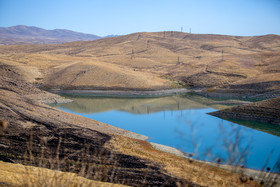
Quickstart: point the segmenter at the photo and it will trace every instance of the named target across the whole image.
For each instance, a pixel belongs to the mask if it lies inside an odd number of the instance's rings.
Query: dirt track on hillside
[[[154,90],[178,88],[184,86],[199,88],[213,88],[215,92],[224,93],[238,93],[242,94],[258,92],[266,93],[279,90],[280,72],[279,60],[280,56],[279,50],[280,36],[272,35],[249,37],[193,34],[178,32],[158,32],[156,33],[136,33],[128,35],[85,42],[75,42],[53,45],[16,45],[0,46],[0,61],[6,64],[13,65],[22,70],[26,80],[44,89],[58,89],[79,90],[90,89],[125,90],[129,88],[133,90]],[[223,58],[220,54],[223,50]]]

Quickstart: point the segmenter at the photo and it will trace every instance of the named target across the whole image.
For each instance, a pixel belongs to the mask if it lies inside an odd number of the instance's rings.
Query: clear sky
[[[172,31],[180,31],[182,26],[184,32],[189,32],[190,28],[193,33],[219,34],[249,36],[255,35],[276,34],[280,35],[280,0],[0,0],[0,27],[6,27],[20,25],[34,26],[49,29],[67,29],[80,32],[95,34],[101,36],[112,34],[122,35],[137,32]]]

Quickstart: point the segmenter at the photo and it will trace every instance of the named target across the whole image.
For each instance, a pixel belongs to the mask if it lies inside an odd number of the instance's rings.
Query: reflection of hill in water
[[[62,107],[75,112],[84,113],[95,113],[113,110],[120,110],[137,114],[141,114],[152,113],[167,110],[173,111],[178,110],[191,109],[202,108],[206,108],[207,106],[191,100],[187,98],[176,96],[163,97],[155,98],[114,98],[92,97],[86,97],[66,96],[74,101],[73,102],[64,104],[57,104],[56,107]]]
[[[241,125],[264,132],[280,137],[280,126],[278,125],[265,123],[253,121],[249,121],[237,119],[232,119],[220,117],[219,118],[238,124]]]

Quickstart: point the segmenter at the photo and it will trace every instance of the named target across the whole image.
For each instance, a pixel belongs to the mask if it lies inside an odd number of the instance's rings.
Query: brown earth
[[[273,124],[278,125],[280,125],[280,97],[276,98],[275,98],[253,103],[243,105],[223,110],[210,113],[212,115],[224,118],[233,119],[237,119],[255,121]]]
[[[62,171],[81,173],[86,173],[87,178],[108,182],[137,186],[207,186],[255,186],[256,182],[248,180],[244,181],[240,180],[240,175],[218,168],[186,159],[179,158],[173,155],[155,150],[150,144],[142,140],[123,137],[126,136],[131,136],[133,133],[102,123],[71,114],[63,112],[40,103],[29,97],[32,94],[49,94],[34,87],[34,85],[23,80],[27,77],[20,73],[24,69],[0,63],[0,120],[7,122],[6,128],[1,128],[0,160],[7,162],[18,163],[22,163],[35,166],[41,166],[53,169],[58,169]]]
[[[7,122],[6,127],[1,129],[0,159],[7,162],[23,163],[38,166],[44,162],[44,167],[50,168],[54,167],[63,171],[79,172],[83,169],[90,171],[89,177],[96,180],[138,186],[175,186],[181,184],[185,185],[218,186],[256,186],[255,182],[248,180],[240,180],[240,175],[221,169],[181,158],[155,150],[150,144],[142,140],[128,138],[124,136],[145,138],[139,135],[99,122],[63,112],[38,102],[33,99],[58,97],[37,88],[52,89],[60,89],[147,90],[153,90],[177,88],[183,86],[208,88],[207,92],[237,93],[242,95],[250,93],[255,94],[272,93],[277,94],[280,89],[280,66],[279,62],[280,54],[279,49],[280,37],[276,35],[270,35],[254,37],[247,37],[212,35],[199,35],[174,32],[162,32],[158,33],[137,33],[129,35],[86,42],[76,42],[52,45],[13,45],[0,47],[0,120]]]
[[[2,63],[13,65],[24,72],[27,81],[32,82],[45,89],[81,89],[152,90],[176,88],[184,86],[210,88],[207,92],[250,94],[274,93],[279,95],[280,85],[280,35],[270,35],[251,37],[247,37],[216,35],[204,35],[175,32],[159,32],[157,33],[137,33],[129,35],[84,42],[73,42],[64,44],[48,45],[12,45],[0,47],[0,59]]]
[[[5,77],[0,75],[0,115],[1,121],[6,121],[8,125],[6,129],[1,129],[1,134],[0,157],[3,161],[15,163],[24,163],[30,165],[40,166],[40,162],[45,162],[45,167],[51,168],[52,164],[64,171],[68,171],[77,172],[82,169],[80,163],[94,164],[92,170],[97,176],[91,176],[97,180],[136,186],[151,185],[159,186],[166,183],[166,185],[175,186],[177,182],[181,183],[192,184],[189,181],[170,175],[157,163],[131,156],[127,154],[122,154],[115,151],[111,148],[105,146],[113,136],[131,134],[130,132],[105,124],[92,120],[63,112],[40,103],[27,97],[31,93],[40,93],[41,91],[35,88],[29,83],[9,77],[9,72],[13,72],[12,67],[6,67],[4,71],[8,68],[8,72]],[[50,160],[55,160],[57,154],[62,161],[58,164],[56,160],[52,163]],[[43,156],[43,149],[47,149]],[[102,175],[97,175],[100,171]],[[42,157],[42,161],[38,160]]]
[[[208,114],[215,116],[225,119],[229,121],[238,122],[238,123],[251,128],[278,136],[280,136],[280,97],[276,98],[261,101],[234,107],[210,113]]]

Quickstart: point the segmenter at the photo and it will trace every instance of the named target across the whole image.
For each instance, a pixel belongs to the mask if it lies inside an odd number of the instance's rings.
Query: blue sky
[[[190,27],[193,33],[219,34],[249,36],[255,35],[276,34],[280,35],[280,0],[0,0],[0,27],[7,27],[17,25],[22,25],[35,26],[47,29],[68,29],[80,32],[95,34],[101,36],[105,36],[111,34],[118,34],[120,35],[138,32],[171,31],[180,31],[182,26],[184,32],[189,32]]]

